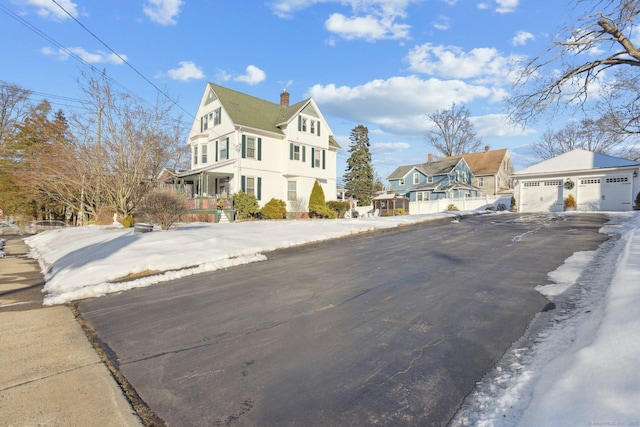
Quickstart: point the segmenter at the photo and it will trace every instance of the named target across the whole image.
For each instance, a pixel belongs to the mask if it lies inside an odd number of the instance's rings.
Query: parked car
[[[39,221],[31,221],[27,227],[27,232],[31,234],[35,234],[41,232],[49,230],[63,228],[67,227],[67,224],[65,222],[57,220],[43,220]]]

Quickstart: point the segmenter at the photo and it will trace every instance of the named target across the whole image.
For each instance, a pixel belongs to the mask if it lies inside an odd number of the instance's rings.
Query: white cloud
[[[524,31],[521,30],[516,33],[512,40],[512,45],[515,46],[524,45],[530,40],[535,40],[535,36],[532,33]]]
[[[403,142],[388,142],[390,143],[383,142],[371,143],[371,152],[374,154],[383,154],[396,153],[401,152],[410,148],[410,144]]]
[[[249,65],[246,69],[246,74],[244,75],[233,78],[233,80],[246,83],[250,85],[254,85],[260,83],[266,79],[266,73],[259,68],[253,65]]]
[[[416,72],[448,78],[465,79],[484,79],[476,81],[493,80],[494,84],[505,84],[511,64],[518,58],[511,56],[507,57],[503,56],[494,48],[475,48],[467,52],[456,46],[436,46],[428,43],[414,47],[408,54],[406,59],[409,64],[409,69]]]
[[[27,0],[25,3],[36,8],[36,13],[43,18],[61,21],[70,18],[69,13],[72,17],[77,18],[78,16],[77,4],[69,0],[57,0],[60,7],[50,0]],[[63,10],[67,10],[68,14]]]
[[[490,99],[494,94],[491,89],[483,86],[469,84],[459,80],[441,80],[433,78],[424,81],[416,76],[396,77],[385,80],[374,80],[358,86],[314,85],[307,94],[313,97],[322,107],[326,114],[344,117],[354,122],[376,125],[386,132],[414,136],[421,133],[425,128],[425,115],[437,110],[450,107],[451,103],[467,104],[477,99]]]
[[[180,9],[184,3],[182,0],[147,0],[147,2],[143,8],[143,12],[148,16],[151,21],[163,25],[174,25],[177,23],[176,19],[180,12]]]
[[[470,118],[478,135],[484,138],[515,136],[520,136],[535,133],[534,129],[528,128],[524,129],[520,126],[510,122],[508,116],[504,114],[488,114],[483,116],[478,116]]]
[[[450,22],[449,17],[440,15],[437,19],[433,24],[434,28],[438,29],[439,30],[448,30],[450,26]]]
[[[331,14],[325,22],[325,29],[348,40],[361,39],[372,41],[383,39],[401,39],[408,38],[410,26],[396,22],[400,19],[406,18],[406,10],[410,3],[424,0],[279,0],[269,3],[274,13],[283,18],[291,18],[296,11],[311,7],[319,3],[337,3],[351,7],[352,12],[351,16],[336,12]]]
[[[120,64],[127,59],[126,55],[122,54],[119,56],[113,53],[107,53],[102,51],[98,51],[94,53],[90,53],[81,47],[75,47],[63,49],[54,49],[49,47],[45,47],[40,50],[45,56],[54,56],[59,60],[66,61],[71,55],[78,57],[83,61],[90,64]]]
[[[496,8],[496,12],[503,14],[504,13],[509,13],[514,12],[518,5],[520,0],[496,0],[498,7]]]
[[[169,77],[175,80],[183,81],[196,80],[202,80],[205,76],[201,68],[191,61],[180,61],[179,63],[180,67],[176,69],[170,69],[167,73]]]
[[[387,19],[380,19],[371,15],[362,17],[353,17],[349,18],[339,13],[333,13],[325,23],[325,27],[331,32],[335,33],[348,40],[359,39],[365,39],[370,41],[382,39],[398,39],[407,38],[409,33],[409,25],[395,23]]]

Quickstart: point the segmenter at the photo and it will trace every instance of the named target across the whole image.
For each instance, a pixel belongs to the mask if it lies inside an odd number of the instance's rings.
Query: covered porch
[[[230,193],[230,182],[235,176],[231,173],[217,172],[204,170],[195,171],[176,172],[165,170],[159,180],[161,187],[172,188],[179,193],[186,194],[189,199],[189,210],[190,220],[208,222],[220,222],[233,221],[235,217],[232,197]]]

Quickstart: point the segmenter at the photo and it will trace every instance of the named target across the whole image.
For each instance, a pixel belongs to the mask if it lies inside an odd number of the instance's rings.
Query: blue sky
[[[562,127],[565,122],[539,123],[534,127],[515,127],[506,122],[504,100],[510,93],[509,63],[542,52],[555,32],[575,18],[563,0],[118,0],[102,1],[68,0],[3,0],[0,5],[0,52],[3,58],[0,79],[34,91],[34,98],[46,97],[58,108],[78,108],[74,100],[81,97],[77,82],[86,65],[76,57],[107,73],[127,90],[153,102],[158,87],[179,103],[175,111],[190,125],[207,82],[219,84],[257,97],[279,102],[279,93],[286,87],[293,103],[312,96],[319,105],[343,150],[338,153],[338,177],[345,172],[350,130],[361,123],[368,127],[375,172],[384,179],[399,165],[425,162],[429,152],[436,152],[426,144],[427,115],[454,103],[468,107],[477,132],[492,149],[509,148],[517,170],[530,165],[527,146],[551,126]]]

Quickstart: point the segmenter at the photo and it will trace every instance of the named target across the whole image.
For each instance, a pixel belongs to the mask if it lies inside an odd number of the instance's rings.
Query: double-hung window
[[[203,164],[207,164],[208,160],[208,145],[204,144],[201,149],[201,163]]]
[[[196,165],[198,164],[198,146],[196,145],[194,145],[193,150],[193,164]]]
[[[250,158],[255,159],[256,157],[256,142],[255,138],[249,137],[247,137],[246,142],[246,158]]]
[[[221,141],[220,145],[219,156],[220,160],[224,160],[228,159],[228,146],[226,142],[225,141]]]
[[[221,107],[220,107],[213,111],[213,124],[215,125],[219,125],[221,122]]]
[[[301,161],[301,146],[299,145],[295,145],[294,143],[293,148],[293,160]]]
[[[478,187],[484,187],[484,177],[478,177]]]
[[[246,177],[245,186],[245,193],[255,195],[256,193],[256,181],[254,177]]]
[[[413,183],[414,185],[419,184],[419,174],[418,172],[414,172],[413,175]]]
[[[290,201],[296,201],[297,199],[297,182],[295,181],[288,181],[287,186],[288,186],[287,193],[287,199]]]

